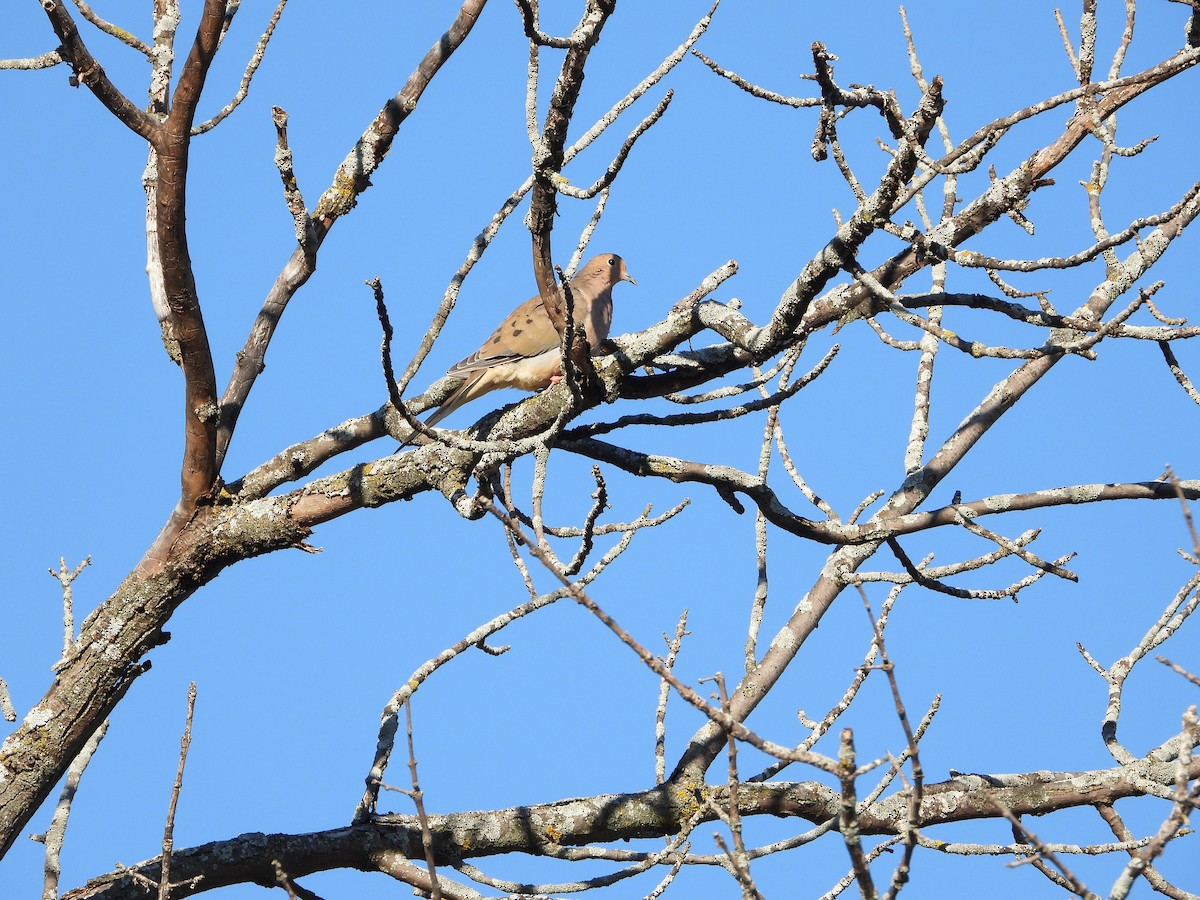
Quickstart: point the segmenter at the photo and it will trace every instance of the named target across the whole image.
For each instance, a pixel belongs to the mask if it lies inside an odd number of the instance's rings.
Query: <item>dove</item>
[[[467,402],[499,388],[512,387],[533,391],[560,382],[562,377],[559,336],[539,294],[522,303],[508,315],[479,349],[449,369],[446,375],[465,378],[464,382],[425,422],[432,426]],[[612,316],[612,289],[620,281],[637,283],[627,272],[622,257],[606,252],[591,258],[570,281],[574,323],[583,325],[590,350],[594,353],[607,343]]]

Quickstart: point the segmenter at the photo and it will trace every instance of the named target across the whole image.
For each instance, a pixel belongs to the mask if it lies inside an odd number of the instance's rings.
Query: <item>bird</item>
[[[424,423],[432,426],[466,403],[503,386],[535,391],[562,380],[560,338],[539,294],[522,303],[506,316],[480,348],[450,368],[446,375],[466,379]],[[591,353],[604,347],[608,338],[612,316],[612,289],[621,281],[638,284],[626,271],[624,260],[617,254],[603,253],[591,258],[570,281],[574,323],[582,323]]]

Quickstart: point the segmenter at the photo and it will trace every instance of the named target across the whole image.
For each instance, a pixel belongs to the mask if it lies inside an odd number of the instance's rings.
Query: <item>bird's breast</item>
[[[497,386],[507,386],[529,391],[539,390],[549,385],[553,377],[562,375],[560,351],[557,346],[538,355],[519,359],[492,367],[489,371],[489,379]]]

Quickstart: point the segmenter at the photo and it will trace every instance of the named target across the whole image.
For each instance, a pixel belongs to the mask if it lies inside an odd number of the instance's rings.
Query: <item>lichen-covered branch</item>
[[[593,844],[672,835],[694,816],[701,823],[719,818],[706,800],[728,807],[728,788],[725,784],[703,787],[698,795],[670,783],[638,793],[598,796],[506,809],[427,816],[437,865],[507,853],[553,854],[569,837],[565,850],[583,840]],[[277,859],[292,878],[335,868],[378,870],[373,858],[390,849],[410,859],[423,858],[421,825],[416,815],[385,815],[363,824],[306,834],[253,834],[175,852],[170,869],[178,880],[205,875],[199,883],[171,894],[178,898],[238,883],[274,883],[271,861]],[[920,816],[923,827],[994,817],[997,801],[1018,815],[1114,803],[1118,799],[1141,795],[1143,781],[1172,791],[1176,781],[1174,763],[1144,760],[1129,766],[1082,772],[1038,772],[998,775],[967,775],[925,786]],[[742,782],[736,785],[738,815],[746,818],[764,815],[821,823],[838,820],[840,802],[837,790],[815,782]],[[859,809],[856,822],[862,835],[890,835],[903,831],[908,814],[907,791],[899,791]],[[64,895],[64,900],[140,900],[142,888],[128,875],[116,871]],[[136,866],[134,870],[156,880],[160,864],[155,859]],[[668,853],[660,863],[669,867],[676,859]],[[1191,777],[1200,776],[1200,764],[1192,763]],[[1118,844],[1109,852],[1123,852]]]

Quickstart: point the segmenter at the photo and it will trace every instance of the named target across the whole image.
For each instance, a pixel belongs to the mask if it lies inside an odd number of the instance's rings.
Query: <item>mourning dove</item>
[[[427,420],[426,424],[433,425],[464,404],[495,389],[513,387],[533,391],[561,381],[562,374],[559,335],[539,295],[531,298],[512,311],[479,349],[449,369],[447,375],[467,379]],[[570,282],[574,323],[583,325],[590,350],[594,353],[607,342],[612,317],[612,288],[620,281],[636,282],[626,271],[624,262],[620,256],[606,253],[595,256],[586,263]]]

